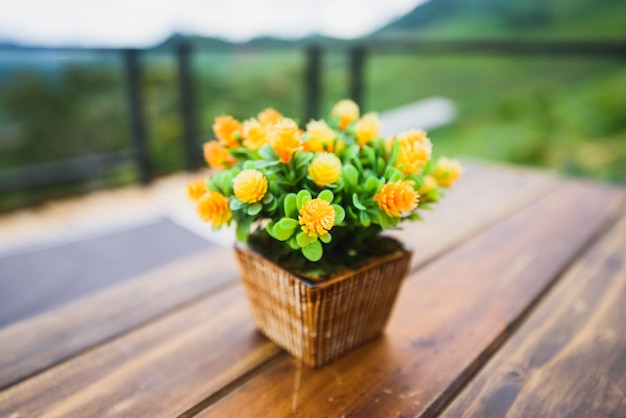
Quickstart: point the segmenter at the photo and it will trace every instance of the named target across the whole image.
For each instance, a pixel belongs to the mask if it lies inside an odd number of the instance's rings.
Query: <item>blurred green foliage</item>
[[[602,180],[626,183],[626,71],[620,61],[602,58],[506,58],[468,55],[451,57],[419,56],[404,54],[372,54],[367,61],[364,110],[382,111],[434,95],[450,98],[458,107],[458,118],[454,123],[431,132],[436,154],[479,157],[537,166]],[[18,71],[7,77],[0,86],[0,171],[7,169],[83,155],[131,148],[131,143],[123,67],[81,63],[67,65],[55,75],[33,71]],[[230,52],[196,53],[193,58],[197,115],[201,137],[209,140],[214,117],[222,114],[231,114],[242,119],[253,115],[267,107],[272,107],[303,122],[305,56],[301,49],[275,52]],[[145,105],[151,160],[158,174],[180,170],[183,165],[182,126],[179,101],[177,64],[172,54],[148,52],[142,56]],[[333,103],[347,95],[349,75],[346,55],[337,49],[324,55],[322,74],[322,114],[326,113]],[[21,199],[6,195],[0,198],[0,209],[25,203],[42,191],[20,193]],[[130,166],[96,184],[116,184],[137,179]],[[45,197],[53,190],[73,189],[86,183],[76,183],[45,190]]]

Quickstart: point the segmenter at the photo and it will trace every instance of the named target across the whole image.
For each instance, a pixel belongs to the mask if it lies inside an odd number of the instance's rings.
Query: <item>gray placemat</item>
[[[114,285],[178,259],[215,245],[166,219],[162,219],[147,224],[72,242],[41,248],[26,249],[11,255],[0,256],[0,327],[55,308],[84,296]]]

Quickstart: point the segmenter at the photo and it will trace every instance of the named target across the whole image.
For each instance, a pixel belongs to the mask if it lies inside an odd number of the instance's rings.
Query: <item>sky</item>
[[[367,34],[411,10],[424,0],[12,0],[0,0],[0,40],[27,44],[57,46],[146,47],[159,43],[175,32],[211,36],[218,36],[235,41],[243,41],[261,35],[267,35],[290,38],[297,38],[316,33],[343,38],[352,38]]]

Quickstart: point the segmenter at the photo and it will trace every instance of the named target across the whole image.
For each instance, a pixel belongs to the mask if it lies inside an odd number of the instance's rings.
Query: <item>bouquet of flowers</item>
[[[442,198],[442,189],[449,187],[460,177],[462,169],[458,161],[442,157],[435,162],[431,159],[433,145],[423,130],[411,130],[385,139],[380,136],[380,122],[376,112],[360,116],[359,107],[351,100],[342,100],[334,106],[327,120],[311,120],[302,131],[295,121],[272,109],[268,109],[242,123],[230,116],[218,116],[213,127],[217,140],[204,144],[204,158],[214,171],[208,180],[198,180],[188,185],[189,196],[196,201],[199,217],[216,229],[235,223],[237,239],[282,267],[310,276],[321,276],[355,265],[369,257],[398,249],[398,245],[381,235],[383,231],[397,227],[403,220],[420,220],[419,210],[428,209]]]

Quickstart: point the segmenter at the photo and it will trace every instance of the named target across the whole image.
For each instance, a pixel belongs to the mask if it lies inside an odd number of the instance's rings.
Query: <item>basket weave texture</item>
[[[373,259],[357,270],[350,270],[320,282],[309,282],[287,271],[247,248],[234,247],[240,268],[241,276],[256,327],[262,333],[309,367],[320,367],[373,339],[382,332],[389,318],[401,284],[407,272],[412,252],[398,252]]]

